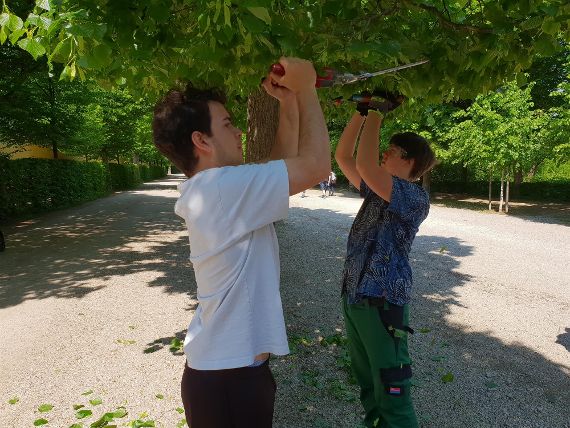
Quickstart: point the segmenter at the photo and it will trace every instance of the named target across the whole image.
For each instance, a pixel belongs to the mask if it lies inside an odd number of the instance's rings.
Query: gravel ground
[[[185,357],[171,342],[182,338],[196,306],[195,292],[183,224],[172,212],[178,177],[151,183],[139,189],[4,227],[9,246],[0,259],[0,428],[31,427],[39,417],[49,421],[48,427],[68,427],[77,422],[88,426],[106,413],[123,406],[129,415],[117,420],[119,426],[135,420],[154,420],[159,427],[175,427],[181,422],[179,384]],[[411,323],[417,332],[410,341],[415,373],[414,399],[422,427],[570,427],[570,228],[562,222],[523,218],[434,206],[416,238],[411,257],[416,280]],[[274,426],[289,428],[312,427],[357,427],[361,414],[357,388],[350,383],[343,327],[339,309],[339,284],[348,231],[362,200],[348,192],[324,199],[317,190],[309,190],[306,197],[292,196],[289,218],[277,224],[282,257],[282,294],[292,351],[290,356],[272,359],[272,367],[279,386]],[[94,414],[78,421],[73,405],[85,405]],[[48,412],[37,411],[42,403],[55,406]]]

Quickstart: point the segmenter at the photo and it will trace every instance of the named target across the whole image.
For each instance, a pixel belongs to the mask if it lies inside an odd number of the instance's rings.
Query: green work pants
[[[411,362],[408,351],[407,334],[401,328],[408,325],[409,313],[408,304],[401,307],[386,302],[379,306],[372,305],[368,299],[355,304],[348,304],[344,295],[342,304],[347,333],[349,351],[354,375],[361,388],[360,398],[366,413],[364,422],[367,427],[390,428],[416,428],[418,425],[410,393],[411,381]],[[390,327],[393,323],[389,322],[385,324],[396,312],[402,318],[397,332],[393,338],[389,331],[395,332]],[[381,311],[385,311],[382,315],[385,323],[381,320]]]

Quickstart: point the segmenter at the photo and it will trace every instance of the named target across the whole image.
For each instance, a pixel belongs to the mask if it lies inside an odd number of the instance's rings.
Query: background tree
[[[478,96],[472,105],[465,110],[458,111],[455,116],[464,119],[448,131],[451,140],[450,153],[453,161],[481,168],[486,168],[489,172],[489,209],[491,209],[491,184],[494,172],[501,172],[501,192],[499,210],[502,211],[503,199],[503,183],[506,177],[507,186],[515,171],[519,171],[523,174],[527,173],[543,158],[553,151],[551,146],[540,131],[546,126],[547,116],[540,110],[532,110],[533,104],[531,96],[532,84],[523,89],[519,89],[514,81],[487,96]]]

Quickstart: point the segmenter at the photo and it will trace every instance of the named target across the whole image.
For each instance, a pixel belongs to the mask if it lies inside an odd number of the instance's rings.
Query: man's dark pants
[[[367,299],[355,304],[348,304],[344,295],[342,305],[347,332],[349,350],[354,375],[361,388],[361,401],[366,413],[364,421],[367,427],[392,428],[416,428],[418,425],[410,394],[411,380],[411,362],[408,351],[407,334],[403,329],[408,326],[409,310],[408,305],[400,306],[393,305],[381,299]]]
[[[182,399],[188,424],[192,428],[270,428],[272,423],[276,388],[277,387],[267,361],[256,367],[246,367],[222,370],[194,370],[185,365],[181,388]]]

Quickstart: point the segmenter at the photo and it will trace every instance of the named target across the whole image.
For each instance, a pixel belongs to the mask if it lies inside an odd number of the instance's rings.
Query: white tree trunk
[[[509,199],[510,181],[510,174],[511,173],[507,172],[506,181],[506,189],[505,208],[505,213],[508,213],[509,211]]]
[[[503,212],[504,192],[504,179],[505,175],[504,170],[503,168],[501,176],[500,191],[500,195],[499,208],[498,212],[500,213]]]
[[[489,182],[488,191],[489,189],[488,196],[488,209],[491,210],[492,210],[492,166],[489,171]]]

